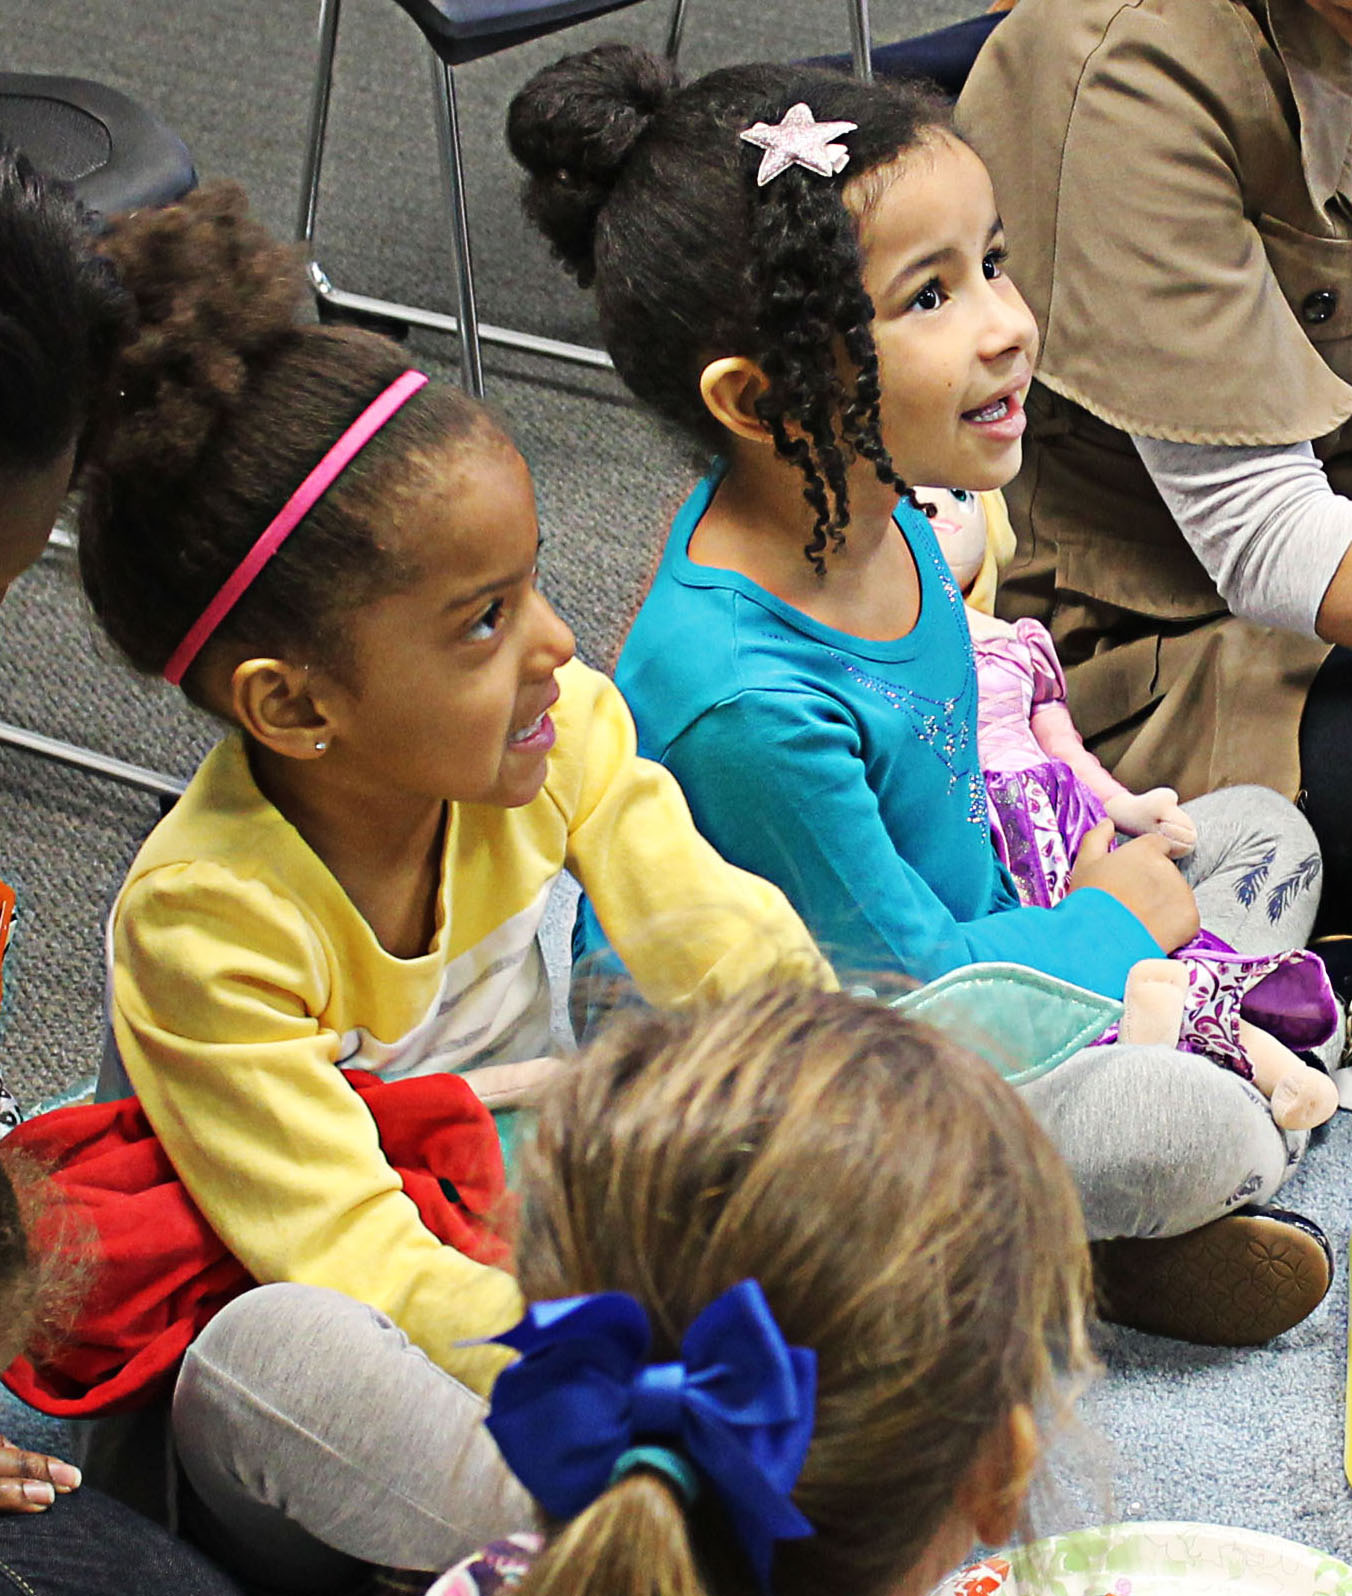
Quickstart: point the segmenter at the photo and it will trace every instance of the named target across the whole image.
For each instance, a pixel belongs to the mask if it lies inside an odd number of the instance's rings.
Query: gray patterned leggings
[[[1084,1050],[1023,1089],[1026,1100],[1070,1166],[1079,1189],[1091,1238],[1177,1235],[1219,1217],[1242,1203],[1269,1199],[1305,1151],[1309,1133],[1279,1131],[1260,1092],[1247,1081],[1199,1056],[1162,1047],[1121,1044]],[[1197,825],[1198,846],[1180,866],[1195,892],[1203,926],[1245,954],[1277,953],[1304,945],[1313,925],[1322,874],[1318,847],[1308,823],[1292,804],[1267,788],[1243,785],[1204,796],[1184,806]]]

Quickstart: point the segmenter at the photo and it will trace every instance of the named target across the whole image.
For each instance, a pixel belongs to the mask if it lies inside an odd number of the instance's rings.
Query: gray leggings
[[[1243,1078],[1197,1055],[1162,1047],[1119,1044],[1085,1049],[1023,1089],[1024,1096],[1075,1175],[1091,1238],[1179,1235],[1248,1202],[1265,1201],[1275,1193],[1304,1152],[1309,1134],[1279,1131],[1260,1092]],[[1320,864],[1317,843],[1307,822],[1291,803],[1265,787],[1244,786],[1220,790],[1184,806],[1197,825],[1198,846],[1180,866],[1195,891],[1203,926],[1245,954],[1280,953],[1303,945],[1310,934],[1319,900]]]
[[[180,1458],[194,1495],[184,1506],[184,1521],[209,1550],[246,1577],[282,1592],[338,1591],[358,1573],[357,1559],[421,1569],[442,1569],[490,1538],[530,1524],[533,1510],[481,1426],[485,1403],[424,1357],[385,1317],[351,1299],[313,1287],[268,1285],[237,1299],[210,1323],[187,1354],[174,1401],[173,1425]],[[1193,1055],[1162,1048],[1121,1045],[1086,1049],[1025,1089],[1026,1097],[1075,1173],[1093,1237],[1164,1235],[1197,1227],[1243,1201],[1266,1198],[1282,1183],[1307,1137],[1279,1132],[1260,1093],[1236,1075]],[[1208,928],[1245,953],[1276,952],[1303,944],[1318,901],[1318,851],[1309,828],[1294,807],[1266,789],[1238,787],[1187,805],[1198,826],[1199,846],[1184,866]]]
[[[439,1572],[484,1543],[534,1522],[532,1501],[507,1469],[482,1423],[487,1403],[428,1359],[384,1314],[339,1293],[310,1285],[276,1284],[257,1288],[228,1304],[205,1328],[186,1354],[173,1402],[173,1436],[190,1491],[180,1494],[180,1524],[201,1546],[239,1576],[270,1591],[340,1593],[361,1582],[366,1562]]]

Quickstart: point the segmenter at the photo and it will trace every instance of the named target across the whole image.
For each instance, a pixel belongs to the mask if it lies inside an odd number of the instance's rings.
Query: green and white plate
[[[1009,1555],[1013,1576],[1000,1596],[1206,1596],[1214,1590],[1228,1596],[1352,1596],[1352,1567],[1328,1554],[1270,1534],[1207,1524],[1145,1522],[1114,1525],[1051,1537],[1014,1550]]]

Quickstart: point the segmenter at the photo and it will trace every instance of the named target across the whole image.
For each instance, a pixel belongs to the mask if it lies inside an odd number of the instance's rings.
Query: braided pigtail
[[[816,515],[813,536],[803,551],[820,577],[826,574],[825,552],[843,546],[849,518],[847,468],[855,452],[890,466],[879,428],[877,360],[870,329],[874,309],[861,282],[857,231],[833,184],[796,169],[783,173],[749,201],[749,223],[758,303],[759,362],[771,385],[756,408],[771,430],[777,451],[803,473],[805,498]],[[843,342],[857,373],[851,392],[846,390],[836,350]],[[748,181],[754,185],[754,162],[748,159]]]
[[[703,402],[699,378],[712,359],[753,357],[770,382],[757,408],[779,454],[799,471],[815,524],[804,554],[822,575],[830,552],[842,546],[849,520],[848,469],[856,457],[870,461],[880,480],[904,492],[882,438],[872,304],[862,282],[854,185],[918,148],[949,120],[946,105],[917,84],[861,83],[835,71],[769,63],[723,68],[679,87],[664,62],[631,47],[609,46],[567,57],[537,74],[514,98],[508,141],[529,174],[526,209],[580,282],[594,284],[603,339],[621,377],[635,394],[714,454],[726,447],[726,434]],[[755,181],[761,153],[739,137],[757,121],[773,125],[800,102],[820,121],[850,122],[847,168],[832,178],[789,166],[762,187]]]
[[[841,331],[847,355],[856,372],[855,390],[841,410],[841,433],[847,445],[861,457],[870,461],[880,482],[892,486],[915,507],[916,502],[910,489],[897,475],[881,434],[881,387],[877,352],[872,333],[873,306],[860,283],[859,294],[864,312],[860,319]]]

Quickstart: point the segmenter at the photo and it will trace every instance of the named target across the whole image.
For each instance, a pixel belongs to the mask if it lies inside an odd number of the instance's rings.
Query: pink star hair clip
[[[791,165],[799,165],[823,177],[837,175],[849,161],[849,150],[842,144],[829,142],[842,134],[855,130],[859,125],[851,121],[817,122],[808,104],[800,102],[790,107],[778,125],[759,122],[741,131],[739,138],[764,150],[757,176],[757,186],[764,186]]]

